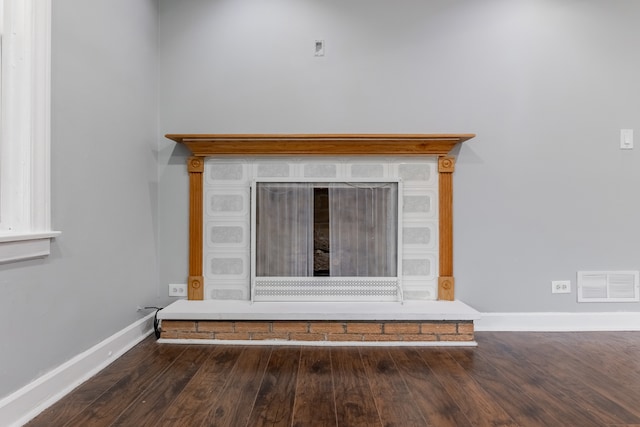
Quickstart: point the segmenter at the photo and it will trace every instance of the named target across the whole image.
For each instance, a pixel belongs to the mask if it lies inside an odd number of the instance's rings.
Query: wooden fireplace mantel
[[[188,147],[194,155],[200,157],[230,155],[383,155],[433,155],[442,156],[447,155],[456,144],[474,138],[475,134],[169,134],[165,136]]]
[[[473,138],[475,134],[166,134],[167,138],[185,145],[194,155],[186,161],[190,178],[189,271],[188,286],[188,299],[201,301],[204,297],[203,256],[203,184],[204,158],[240,155],[280,156],[295,155],[329,156],[348,155],[352,156],[365,155],[381,155],[398,156],[429,155],[438,157],[439,187],[439,260],[438,299],[443,300],[454,300],[453,253],[453,176],[455,159],[448,155],[455,145]]]

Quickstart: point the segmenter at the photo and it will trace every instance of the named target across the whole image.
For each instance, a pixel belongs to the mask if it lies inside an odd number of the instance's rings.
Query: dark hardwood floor
[[[485,333],[476,333],[479,348],[374,347],[223,346],[158,344],[151,338],[145,340],[107,368],[30,422],[28,426],[312,426],[552,426],[603,427],[640,426],[640,332],[572,333]]]

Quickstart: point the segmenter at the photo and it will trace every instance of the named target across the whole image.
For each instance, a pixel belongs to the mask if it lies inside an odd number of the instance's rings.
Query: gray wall
[[[640,147],[633,151],[619,151],[619,128],[634,128],[640,136],[640,50],[636,49],[640,34],[640,2],[632,0],[403,0],[401,4],[380,0],[160,0],[160,133],[289,132],[470,132],[479,135],[459,149],[455,185],[455,270],[458,298],[484,312],[573,311],[638,311],[638,304],[577,304],[574,279],[578,270],[640,269],[640,200],[637,189],[640,182]],[[184,164],[185,150],[163,139],[160,143],[160,283],[184,282],[187,269],[187,177]],[[551,295],[550,280],[572,279],[572,295]],[[314,39],[326,40],[326,57],[313,56]]]
[[[401,5],[382,0],[55,0],[53,7],[53,111],[52,198],[54,227],[64,233],[55,241],[49,259],[0,265],[0,323],[6,326],[0,358],[0,397],[8,394],[140,318],[136,305],[167,304],[166,283],[184,283],[187,270],[187,177],[184,164],[186,150],[156,136],[159,105],[161,132],[473,132],[479,135],[459,150],[455,186],[455,244],[457,296],[481,311],[591,311],[638,310],[638,304],[576,304],[574,295],[550,295],[550,279],[573,279],[579,269],[639,269],[640,148],[627,153],[618,149],[619,128],[634,128],[640,133],[639,27],[640,3],[634,0],[404,0]],[[326,40],[326,57],[313,58],[314,39]]]
[[[158,300],[157,237],[157,2],[153,0],[95,0],[89,1],[53,0],[52,67],[52,220],[54,229],[62,231],[62,235],[53,242],[52,255],[45,259],[0,265],[0,323],[4,327],[0,353],[0,397],[5,396],[139,319],[143,314],[136,312],[136,306],[163,303]]]

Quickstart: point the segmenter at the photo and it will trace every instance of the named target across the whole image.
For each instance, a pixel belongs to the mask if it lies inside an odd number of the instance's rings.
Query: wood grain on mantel
[[[430,155],[442,156],[448,154],[456,144],[473,138],[475,134],[166,134],[167,138],[183,144],[189,148],[195,156],[250,155]]]
[[[167,138],[187,146],[194,156],[188,159],[190,179],[190,202],[189,270],[188,291],[189,299],[204,299],[202,269],[202,232],[203,228],[202,207],[203,202],[202,179],[203,171],[200,167],[193,169],[194,161],[200,165],[201,158],[240,155],[248,156],[253,155],[281,156],[286,155],[323,155],[327,156],[346,155],[424,155],[439,157],[439,178],[440,182],[439,197],[439,246],[440,270],[438,280],[438,298],[442,300],[454,300],[453,253],[453,195],[452,174],[454,170],[455,158],[447,156],[455,145],[473,138],[475,134],[166,134]]]

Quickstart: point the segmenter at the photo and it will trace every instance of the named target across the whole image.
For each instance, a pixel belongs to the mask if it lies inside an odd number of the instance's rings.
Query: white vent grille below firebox
[[[640,301],[639,284],[639,271],[579,271],[577,277],[578,302],[629,302]]]

